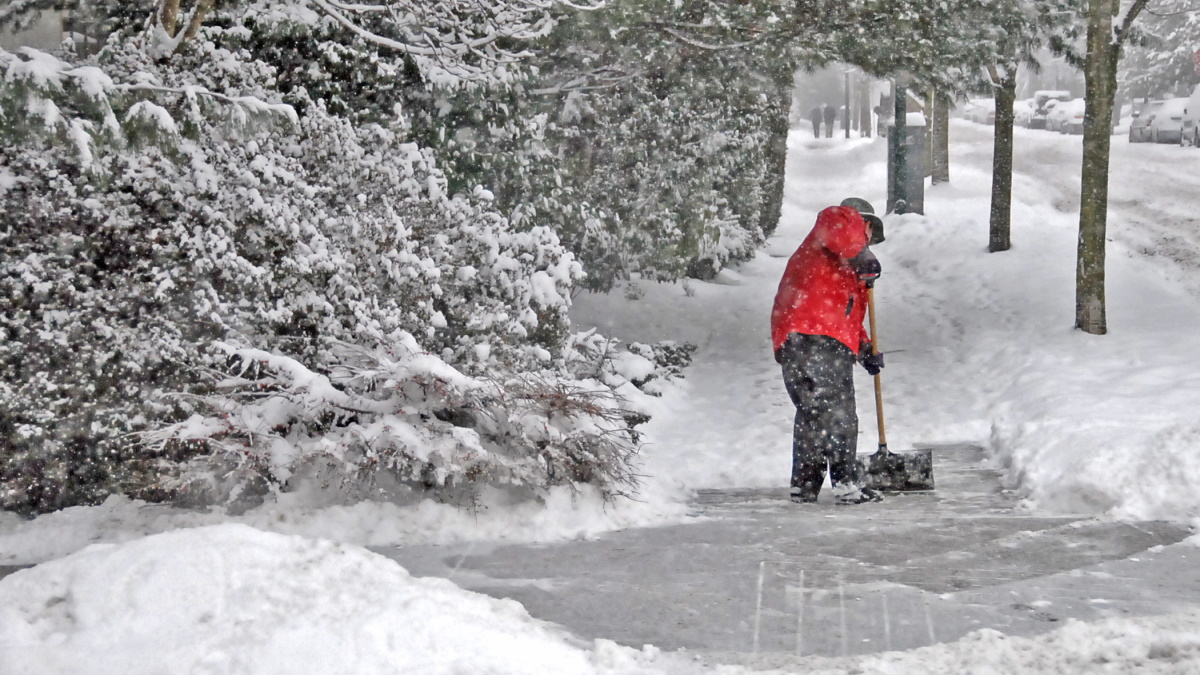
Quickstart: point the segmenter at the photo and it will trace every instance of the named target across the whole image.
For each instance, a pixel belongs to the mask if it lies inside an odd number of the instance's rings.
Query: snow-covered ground
[[[874,248],[885,270],[876,290],[881,348],[889,353],[883,379],[890,447],[965,441],[985,444],[1032,506],[1043,509],[1191,522],[1200,517],[1200,420],[1193,413],[1200,401],[1200,374],[1187,365],[1200,321],[1200,219],[1187,217],[1187,205],[1200,203],[1200,183],[1186,180],[1200,167],[1200,151],[1190,148],[1128,144],[1114,136],[1113,193],[1108,272],[1109,335],[1098,338],[1073,330],[1080,138],[1018,128],[1011,252],[987,254],[992,128],[956,120],[952,134],[952,182],[926,190],[926,216],[886,217],[887,241]],[[815,140],[800,133],[794,136],[792,175],[783,220],[765,255],[686,296],[675,287],[650,285],[634,322],[620,294],[588,300],[580,313],[610,332],[648,339],[674,332],[703,346],[672,412],[653,421],[647,474],[690,487],[776,486],[787,476],[790,406],[773,361],[765,321],[786,258],[811,226],[816,211],[847,196],[863,196],[882,209],[885,174],[880,140]],[[875,441],[873,399],[859,395],[861,451],[871,451]],[[870,392],[870,378],[858,371],[859,392]],[[1170,242],[1169,255],[1155,242]]]
[[[589,652],[574,645],[555,628],[532,619],[519,604],[467,592],[442,579],[415,579],[394,562],[355,546],[263,532],[243,525],[228,524],[166,533],[119,545],[97,545],[61,560],[52,561],[6,579],[0,587],[0,669],[6,673],[77,673],[127,675],[131,673],[539,673],[597,673],[635,658],[638,653],[603,642]]]
[[[675,654],[572,641],[528,617],[520,607],[407,575],[401,568],[356,546],[486,540],[547,541],[686,519],[686,498],[693,488],[787,484],[792,412],[769,348],[768,311],[784,263],[822,208],[849,196],[865,197],[882,210],[885,173],[881,140],[813,139],[800,131],[793,139],[785,211],[779,231],[759,258],[708,283],[640,284],[644,293],[580,297],[574,313],[578,324],[628,339],[694,341],[700,348],[685,381],[665,396],[647,430],[642,500],[608,507],[588,495],[555,494],[545,507],[492,505],[473,514],[434,504],[323,506],[306,494],[235,517],[214,513],[189,513],[116,499],[100,507],[73,509],[28,521],[0,513],[0,565],[53,561],[0,579],[0,672],[298,672],[383,672],[696,672],[709,669]],[[1200,201],[1200,149],[1114,143],[1108,279],[1109,336],[1088,336],[1072,329],[1080,138],[1018,128],[1012,251],[986,253],[991,128],[956,120],[952,129],[952,183],[927,189],[925,216],[887,217],[887,241],[875,248],[885,271],[876,291],[881,345],[889,362],[883,378],[891,448],[964,441],[984,445],[1032,510],[1200,523],[1200,376],[1193,367],[1195,334],[1200,326],[1200,226],[1191,211]],[[1010,638],[985,630],[953,644],[854,659],[805,661],[813,672],[1195,672],[1200,666],[1200,612],[1156,618],[1071,625],[1036,639]],[[870,380],[859,372],[860,450],[870,452],[876,443]]]

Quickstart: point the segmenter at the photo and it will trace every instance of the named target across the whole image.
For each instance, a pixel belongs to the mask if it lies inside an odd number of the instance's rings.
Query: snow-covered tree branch
[[[394,488],[448,494],[492,486],[513,489],[544,489],[556,485],[593,484],[610,498],[625,493],[635,485],[630,463],[637,447],[621,397],[603,383],[569,383],[529,374],[500,379],[470,378],[422,349],[411,336],[404,335],[384,353],[341,344],[334,350],[339,356],[330,376],[315,373],[294,359],[265,351],[219,345],[231,369],[214,384],[218,393],[205,398],[205,413],[144,435],[160,454],[168,448],[202,444],[208,451],[165,482],[207,502],[247,498],[247,490],[278,489],[292,481],[316,475],[360,490],[365,485],[391,484]]]

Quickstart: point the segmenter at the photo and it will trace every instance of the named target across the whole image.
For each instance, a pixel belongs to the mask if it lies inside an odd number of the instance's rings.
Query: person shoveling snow
[[[835,500],[843,505],[882,500],[882,494],[861,484],[855,464],[858,428],[852,368],[857,360],[873,376],[883,368],[883,356],[872,349],[863,325],[869,291],[882,269],[869,247],[876,218],[868,205],[856,209],[856,199],[849,205],[828,207],[819,213],[813,229],[790,258],[776,294],[771,317],[772,342],[777,362],[781,364],[784,382],[796,410],[793,432],[793,464],[790,485],[791,500],[802,503],[816,503],[828,466]],[[862,212],[867,212],[872,222],[868,223]]]

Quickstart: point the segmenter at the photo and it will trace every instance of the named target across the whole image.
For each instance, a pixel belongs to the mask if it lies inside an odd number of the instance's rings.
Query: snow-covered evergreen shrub
[[[328,375],[317,374],[293,358],[259,350],[220,345],[227,358],[226,373],[213,372],[216,394],[203,398],[199,413],[185,421],[147,434],[145,441],[162,449],[200,443],[208,450],[172,474],[166,466],[162,481],[169,490],[202,502],[252,501],[266,491],[282,489],[292,478],[319,477],[361,494],[383,487],[433,493],[469,503],[479,488],[486,485],[525,490],[589,483],[608,497],[624,494],[635,485],[628,466],[638,446],[620,397],[603,383],[549,377],[544,374],[511,374],[502,379],[470,377],[423,350],[412,336],[404,335],[385,352],[346,344],[335,345],[329,357],[337,362]]]
[[[448,136],[443,152],[453,158],[456,174],[486,178],[499,203],[515,222],[550,222],[564,243],[576,254],[588,274],[585,287],[602,292],[636,272],[646,279],[669,281],[689,276],[708,278],[727,265],[750,258],[767,235],[760,222],[762,204],[771,179],[763,153],[769,137],[762,123],[766,111],[746,112],[740,102],[693,96],[681,91],[661,99],[636,82],[620,90],[554,97],[512,92],[503,104],[488,104],[462,93],[429,103],[455,111],[446,117],[424,116],[430,132]]]
[[[768,159],[772,116],[786,115],[772,88],[744,54],[681,48],[646,28],[646,17],[677,14],[667,3],[615,0],[602,11],[564,17],[556,31],[540,42],[529,76],[486,98],[469,91],[401,91],[418,135],[450,162],[458,179],[484,181],[496,195],[498,205],[515,223],[549,223],[584,266],[588,289],[606,291],[635,272],[643,278],[669,281],[688,276],[708,278],[729,264],[748,259],[776,225],[763,215],[777,170]]]
[[[630,381],[643,391],[651,395],[662,395],[662,383],[681,379],[685,368],[690,365],[697,346],[690,343],[677,343],[673,341],[664,341],[650,345],[639,343],[630,343],[627,348],[630,353],[643,357],[654,364],[654,370]]]
[[[635,389],[652,396],[659,396],[663,393],[661,385],[682,378],[684,369],[689,365],[696,348],[694,344],[665,341],[650,345],[635,342],[624,345],[618,340],[600,335],[594,330],[574,334],[568,339],[564,355],[566,368],[575,378],[600,381],[617,391],[629,394]]]
[[[375,353],[416,336],[423,347],[468,376],[494,379],[493,394],[524,402],[540,391],[574,392],[581,385],[561,375],[570,290],[582,277],[581,268],[549,228],[534,226],[516,230],[492,208],[492,195],[481,188],[452,196],[431,152],[405,138],[406,120],[358,124],[329,112],[321,100],[306,100],[300,116],[288,111],[274,87],[274,68],[243,51],[219,46],[221,29],[213,28],[192,49],[167,61],[151,59],[143,37],[115,35],[94,66],[77,66],[40,53],[4,54],[0,98],[13,141],[0,148],[0,327],[0,432],[9,452],[0,458],[1,506],[32,512],[99,499],[112,490],[145,490],[163,496],[162,461],[204,463],[192,457],[220,449],[204,442],[166,444],[167,457],[142,453],[130,434],[188,417],[223,400],[202,373],[220,365],[208,348],[216,338],[301,363],[319,373],[351,367],[327,347],[339,341]],[[526,436],[496,432],[489,453],[548,462],[539,480],[532,471],[511,471],[512,481],[554,482],[545,476],[598,481],[612,494],[628,472],[629,447],[601,450],[571,435]],[[579,404],[579,419],[608,424],[607,407]],[[432,417],[426,434],[460,434]],[[542,386],[504,374],[537,373]],[[471,479],[456,474],[438,484]]]

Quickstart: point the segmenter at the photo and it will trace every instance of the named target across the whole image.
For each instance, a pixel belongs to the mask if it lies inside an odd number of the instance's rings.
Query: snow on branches
[[[230,113],[244,124],[251,118],[277,117],[296,122],[296,112],[286,104],[266,102],[253,96],[229,96],[195,85],[169,87],[158,84],[139,73],[140,81],[118,83],[96,66],[74,66],[50,54],[30,48],[23,48],[14,53],[0,49],[0,68],[3,72],[3,86],[0,90],[0,114],[5,123],[0,129],[0,136],[13,142],[29,135],[50,135],[69,140],[77,151],[80,165],[87,170],[95,168],[94,153],[96,144],[122,144],[145,134],[174,140],[181,132],[171,112],[149,99],[157,97],[185,98],[195,110],[198,98],[208,98],[228,105]]]
[[[298,114],[284,116],[273,67],[247,52],[206,39],[164,61],[151,57],[142,37],[116,37],[92,64],[78,67],[30,53],[5,56],[9,76],[0,82],[0,109],[9,127],[27,131],[0,148],[0,439],[10,451],[0,458],[0,507],[33,513],[98,500],[114,491],[162,500],[195,483],[195,468],[238,459],[235,484],[253,493],[285,482],[298,467],[319,457],[364,478],[375,465],[397,480],[417,482],[439,496],[473,482],[522,485],[529,490],[567,482],[591,481],[613,496],[628,487],[638,414],[626,414],[614,392],[626,381],[581,378],[569,370],[569,293],[584,275],[578,262],[547,227],[514,228],[482,187],[453,193],[431,150],[408,139],[404,119],[356,122],[295,91]],[[232,378],[209,376],[227,365],[210,347],[215,341],[236,344],[240,362],[261,364]],[[74,128],[88,135],[89,155],[60,131]],[[177,441],[149,447],[141,439],[168,437]],[[419,363],[435,365],[414,380],[411,369]],[[317,382],[324,393],[319,405],[310,397]],[[387,444],[363,444],[361,433]]]
[[[513,82],[518,75],[517,65],[530,54],[522,44],[547,36],[556,23],[553,11],[558,6],[591,11],[603,7],[603,0],[572,2],[568,0],[379,0],[363,2],[344,2],[340,0],[259,0],[248,9],[247,16],[268,25],[315,25],[320,22],[333,22],[367,44],[411,58],[427,82],[441,87],[465,84],[505,84]]]
[[[388,488],[469,501],[484,486],[523,490],[590,483],[608,497],[623,494],[636,484],[629,466],[637,445],[622,398],[606,385],[530,374],[514,374],[499,378],[471,378],[422,350],[413,337],[405,335],[386,352],[340,343],[333,348],[337,362],[328,375],[318,374],[291,357],[218,343],[227,358],[225,372],[213,371],[216,393],[203,398],[203,413],[145,435],[145,441],[159,451],[201,443],[207,451],[166,481],[171,490],[205,503],[227,503],[256,498],[303,478],[320,478],[354,493]]]

